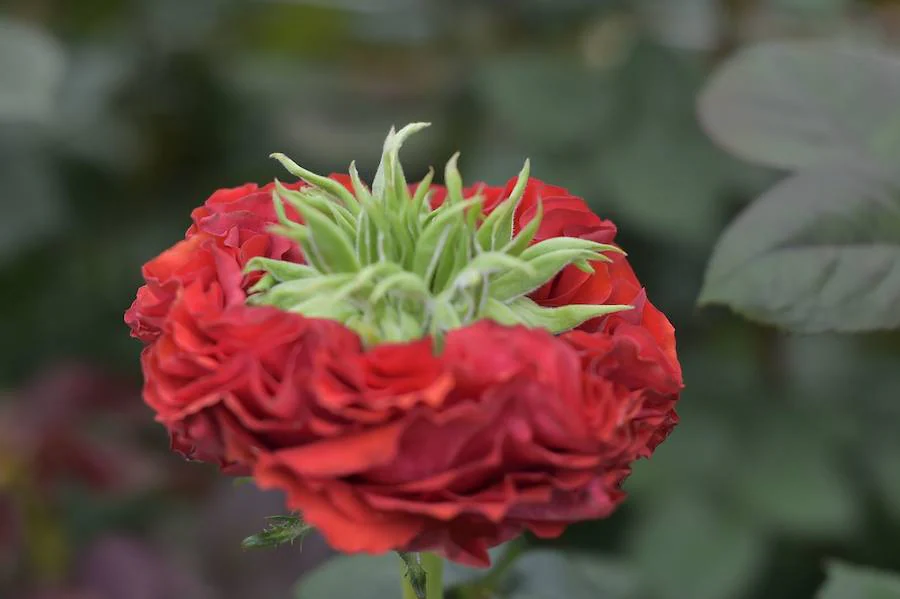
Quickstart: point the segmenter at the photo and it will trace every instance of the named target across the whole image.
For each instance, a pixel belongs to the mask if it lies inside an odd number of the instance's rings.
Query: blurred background
[[[239,541],[264,527],[264,516],[281,512],[279,499],[227,481],[206,466],[185,464],[168,451],[166,436],[140,401],[139,347],[121,320],[140,283],[140,265],[183,235],[191,210],[215,189],[282,175],[267,154],[279,150],[319,172],[342,171],[355,158],[370,177],[388,127],[425,119],[434,125],[406,148],[403,159],[412,178],[459,150],[466,180],[503,184],[530,156],[535,176],[569,188],[619,225],[620,238],[651,298],[675,322],[687,386],[680,407],[682,423],[651,461],[640,463],[627,485],[632,498],[609,520],[574,527],[559,544],[597,553],[608,567],[611,599],[778,599],[813,597],[829,556],[900,570],[900,336],[789,336],[720,311],[694,308],[705,265],[718,234],[744,206],[784,174],[745,164],[717,149],[696,124],[696,95],[716,65],[740,47],[765,39],[843,36],[900,44],[899,3],[823,0],[0,0],[0,484],[0,597],[7,599],[289,599],[294,581],[329,554],[318,538],[272,552],[244,553]]]

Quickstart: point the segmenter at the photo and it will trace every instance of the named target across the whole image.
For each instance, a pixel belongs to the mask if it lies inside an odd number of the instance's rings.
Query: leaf
[[[871,451],[866,457],[865,461],[876,489],[880,495],[882,504],[892,515],[896,519],[900,522],[900,476],[898,476],[898,464],[900,464],[900,440],[896,440],[896,435],[889,434],[870,439],[872,446]]]
[[[401,562],[394,553],[379,555],[340,556],[331,559],[302,578],[295,588],[294,595],[295,599],[366,598],[398,598],[402,596],[401,581]]]
[[[735,464],[733,492],[736,498],[759,524],[781,532],[815,539],[842,538],[858,529],[861,518],[859,500],[850,479],[842,472],[839,457],[825,435],[816,431],[815,414],[792,414],[782,408],[777,417],[763,420],[751,439],[742,444],[742,453]]]
[[[519,539],[496,546],[488,550],[491,562],[491,568],[487,568],[466,566],[449,560],[445,560],[443,576],[444,586],[449,589],[477,582],[486,576],[503,558],[504,554],[511,550],[519,552],[514,548],[521,540],[521,536]]]
[[[21,23],[0,19],[0,121],[36,122],[43,123],[49,121],[54,115],[58,90],[65,72],[65,56],[59,43],[45,32]]]
[[[887,51],[850,42],[804,41],[766,42],[742,51],[726,62],[712,78],[699,99],[699,119],[709,135],[722,147],[746,160],[766,165],[794,169],[829,160],[851,158],[862,153],[888,157],[896,164],[900,158],[900,59]]]
[[[649,31],[663,43],[672,47],[704,51],[711,51],[717,43],[723,23],[725,10],[717,0],[683,0],[679,1],[663,0],[639,0],[635,4],[639,15]]]
[[[855,163],[846,165],[824,165],[806,170],[784,181],[755,202],[728,227],[718,242],[707,269],[699,300],[700,305],[719,304],[726,305],[749,318],[800,332],[855,332],[900,327],[900,180],[880,168]]]
[[[630,599],[637,596],[637,585],[633,574],[626,565],[606,557],[584,553],[543,550],[536,550],[527,553],[518,559],[509,577],[511,590],[506,596],[510,599],[555,599],[563,597],[567,599]]]
[[[831,561],[827,567],[827,579],[825,584],[816,595],[816,599],[900,599],[900,574],[853,565],[837,561]]]
[[[616,91],[616,73],[610,69],[594,69],[573,58],[545,52],[512,53],[491,58],[476,74],[475,89],[485,104],[493,122],[498,123],[498,128],[515,136],[521,146],[571,150],[572,146],[595,147],[597,141],[616,119],[621,97]]]
[[[0,207],[4,215],[0,220],[0,266],[4,267],[12,263],[20,254],[54,237],[71,224],[63,201],[64,196],[59,174],[40,140],[24,131],[12,132],[4,130],[0,132],[0,179],[3,183],[3,192],[0,198]]]
[[[736,596],[755,578],[764,563],[767,547],[758,527],[724,510],[722,506],[710,503],[706,496],[688,492],[681,495],[675,495],[656,505],[639,519],[636,530],[631,531],[631,552],[638,568],[638,575],[657,599],[717,599]]]
[[[704,64],[691,54],[669,50],[645,42],[638,46],[623,73],[626,92],[637,100],[623,114],[625,128],[615,142],[601,146],[596,154],[588,159],[582,169],[595,173],[596,182],[586,181],[581,183],[598,213],[612,211],[618,218],[656,238],[702,248],[705,253],[727,217],[727,200],[751,186],[753,196],[762,189],[756,180],[762,170],[739,161],[714,145],[697,124],[695,116],[696,96],[707,74]]]
[[[267,518],[268,524],[267,528],[262,532],[244,539],[241,545],[245,549],[269,548],[301,540],[314,528],[308,524],[298,515],[282,515]]]

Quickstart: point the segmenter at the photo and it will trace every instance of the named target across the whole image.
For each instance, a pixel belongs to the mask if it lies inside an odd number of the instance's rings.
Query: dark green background
[[[697,123],[695,98],[718,63],[744,44],[767,38],[846,35],[900,43],[900,12],[893,3],[840,0],[497,0],[490,2],[439,0],[0,0],[0,522],[0,597],[69,599],[282,598],[302,572],[327,554],[319,540],[265,554],[242,554],[239,539],[263,526],[262,516],[279,512],[278,499],[232,486],[205,466],[184,464],[168,453],[163,431],[139,402],[138,346],[121,320],[140,282],[140,265],[183,235],[191,210],[216,188],[270,180],[282,172],[267,154],[279,150],[320,173],[342,170],[355,158],[370,177],[388,127],[426,119],[434,124],[403,150],[407,174],[419,176],[460,149],[463,176],[502,185],[529,156],[534,176],[569,188],[619,225],[620,239],[651,298],[675,323],[687,387],[679,408],[683,422],[650,462],[638,464],[627,488],[633,496],[612,519],[574,527],[562,543],[600,555],[594,562],[609,599],[780,599],[813,597],[830,556],[900,570],[900,341],[896,334],[791,336],[741,320],[721,310],[695,308],[707,260],[718,235],[743,206],[784,175],[731,158],[709,142]],[[565,575],[535,567],[532,598],[564,596]],[[34,28],[30,36],[9,34],[12,22]]]

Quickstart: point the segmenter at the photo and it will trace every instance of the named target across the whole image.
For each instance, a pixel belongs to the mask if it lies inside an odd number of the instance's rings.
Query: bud
[[[447,200],[434,210],[429,201],[433,168],[411,195],[398,154],[405,140],[429,124],[415,123],[389,133],[371,190],[362,182],[354,163],[349,166],[352,192],[338,182],[306,170],[282,154],[271,155],[291,173],[309,184],[297,192],[277,183],[272,196],[279,222],[273,231],[297,242],[306,256],[305,266],[259,257],[248,262],[247,271],[264,271],[247,302],[257,305],[268,305],[314,317],[338,320],[358,333],[368,345],[386,341],[406,341],[430,335],[438,342],[447,331],[487,318],[506,324],[543,328],[559,334],[593,318],[632,307],[620,305],[589,305],[548,308],[537,305],[526,296],[549,281],[570,264],[591,272],[590,262],[611,260],[603,253],[622,251],[617,247],[576,238],[557,237],[533,244],[543,213],[539,203],[536,215],[517,235],[514,229],[515,216],[529,180],[530,163],[526,161],[508,198],[485,214],[481,196],[467,197],[455,154],[444,167]],[[303,225],[288,218],[285,204],[291,205],[303,218]]]

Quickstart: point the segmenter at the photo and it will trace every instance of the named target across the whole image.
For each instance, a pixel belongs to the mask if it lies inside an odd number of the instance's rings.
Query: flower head
[[[289,508],[300,511],[335,548],[348,552],[434,549],[460,562],[485,565],[488,548],[528,530],[540,536],[558,536],[569,523],[609,515],[625,496],[619,487],[634,460],[649,456],[677,422],[674,410],[682,385],[671,323],[653,306],[615,242],[616,226],[592,213],[583,199],[529,177],[529,165],[504,187],[464,186],[453,157],[445,168],[445,186],[407,183],[397,154],[404,140],[424,125],[418,123],[389,134],[375,181],[366,187],[351,164],[350,177],[319,177],[280,155],[274,156],[303,183],[218,192],[196,211],[186,239],[145,266],[146,284],[125,319],[144,343],[145,399],[169,431],[175,450],[253,477],[259,486],[284,491]]]

